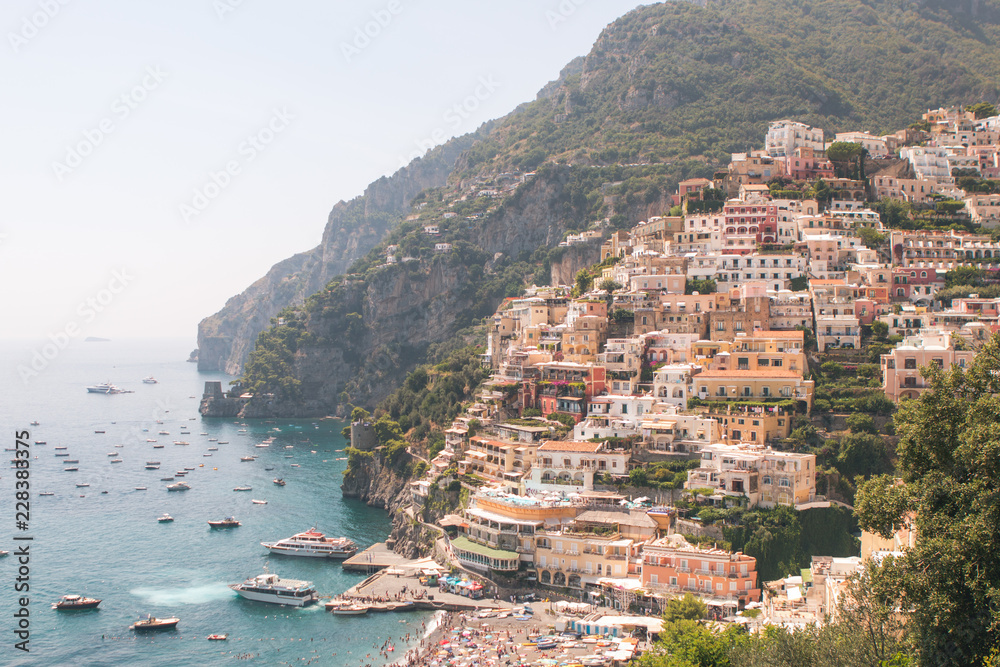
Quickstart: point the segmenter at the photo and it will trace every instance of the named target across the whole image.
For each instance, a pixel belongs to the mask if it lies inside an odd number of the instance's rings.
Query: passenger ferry
[[[306,606],[319,600],[318,594],[312,582],[288,579],[281,579],[277,574],[265,572],[265,573],[248,579],[240,584],[231,584],[230,587],[242,597],[250,600],[292,606]]]
[[[261,542],[262,546],[276,553],[293,556],[345,559],[354,555],[357,551],[357,547],[354,541],[346,537],[330,538],[319,532],[314,527],[309,530],[276,542]]]

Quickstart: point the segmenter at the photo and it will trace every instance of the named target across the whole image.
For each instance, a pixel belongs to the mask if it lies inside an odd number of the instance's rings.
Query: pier
[[[342,565],[344,570],[362,572],[373,574],[387,568],[409,568],[418,567],[421,561],[414,561],[393,552],[384,542],[374,544],[368,548],[343,561]]]

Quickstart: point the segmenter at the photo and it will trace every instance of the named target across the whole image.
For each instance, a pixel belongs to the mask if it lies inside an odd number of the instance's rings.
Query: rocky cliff
[[[412,199],[423,190],[444,185],[458,158],[476,140],[477,132],[453,140],[435,149],[388,177],[383,177],[368,186],[363,195],[347,202],[341,201],[331,210],[320,244],[311,250],[296,255],[273,266],[266,275],[238,295],[231,298],[219,312],[204,319],[198,327],[198,370],[216,370],[235,375],[240,373],[258,335],[283,308],[301,304],[305,298],[321,289],[334,277],[344,273],[353,262],[374,247],[407,212]]]

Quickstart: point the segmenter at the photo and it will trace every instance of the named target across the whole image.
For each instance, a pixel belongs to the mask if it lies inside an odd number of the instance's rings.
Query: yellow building
[[[790,399],[806,402],[806,411],[811,410],[815,381],[803,379],[801,371],[749,369],[747,370],[713,370],[700,372],[691,379],[695,389],[694,395],[703,400],[716,401],[760,401]]]

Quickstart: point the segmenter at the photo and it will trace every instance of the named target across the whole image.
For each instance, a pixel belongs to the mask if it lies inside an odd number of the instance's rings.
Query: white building
[[[811,148],[817,151],[825,151],[825,146],[823,130],[799,122],[788,120],[782,120],[770,123],[765,140],[765,150],[771,157],[782,157],[794,155],[796,148],[803,147]]]
[[[530,491],[553,491],[567,494],[575,492],[594,490],[594,474],[627,475],[630,455],[627,451],[608,450],[604,442],[558,441],[548,441],[538,447],[535,464],[532,468],[530,478],[524,485]]]

